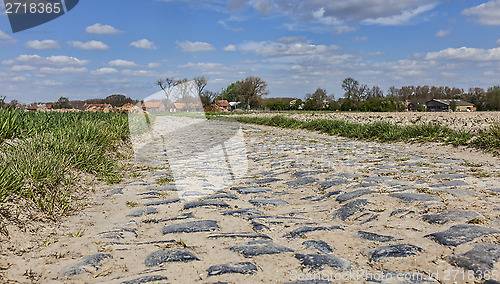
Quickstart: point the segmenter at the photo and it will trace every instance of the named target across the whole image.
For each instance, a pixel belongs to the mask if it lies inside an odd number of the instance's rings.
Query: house
[[[433,99],[433,100],[426,102],[426,105],[427,111],[433,112],[446,111],[452,111],[453,105],[456,107],[455,111],[475,111],[476,109],[473,104],[467,102],[462,100],[437,99]]]
[[[160,101],[153,101],[149,102],[143,102],[142,104],[142,108],[144,111],[153,112],[165,112],[166,108],[164,104]]]
[[[201,103],[195,104],[197,103],[173,103],[174,107],[173,111],[175,112],[180,111],[188,112],[193,111],[203,111],[203,107],[202,107]]]
[[[53,104],[45,104],[41,103],[37,104],[38,103],[33,103],[26,109],[31,112],[44,111],[52,111],[53,109]]]
[[[227,111],[231,111],[231,107],[230,103],[226,100],[216,100],[215,102],[217,106],[218,106]]]

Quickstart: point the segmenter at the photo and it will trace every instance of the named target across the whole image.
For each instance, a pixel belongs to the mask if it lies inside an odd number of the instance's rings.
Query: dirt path
[[[62,233],[38,249],[4,260],[11,263],[3,279],[29,283],[31,279],[41,283],[258,283],[284,283],[315,279],[323,281],[297,283],[395,283],[472,283],[477,279],[499,278],[500,240],[500,194],[499,160],[483,154],[434,145],[430,148],[397,144],[390,145],[355,141],[297,130],[287,130],[217,121],[179,126],[182,130],[168,136],[156,135],[138,151],[137,163],[144,166],[144,176],[106,189],[93,205],[65,221],[58,230]]]

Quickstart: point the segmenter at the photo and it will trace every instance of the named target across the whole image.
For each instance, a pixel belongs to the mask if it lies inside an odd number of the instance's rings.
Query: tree
[[[307,94],[306,97],[306,101],[305,108],[309,110],[321,110],[323,109],[328,97],[327,92],[325,89],[317,88],[317,90],[312,94]]]
[[[13,101],[12,99],[9,103],[9,106],[12,108],[19,108],[20,106],[20,104],[18,100],[13,99]]]
[[[243,80],[240,84],[238,90],[238,99],[249,107],[254,108],[260,106],[261,98],[269,93],[267,89],[267,83],[259,77],[250,76]]]
[[[68,98],[64,97],[60,97],[56,103],[54,104],[54,108],[59,109],[70,109],[72,108],[70,102]]]
[[[181,80],[176,80],[175,78],[171,77],[167,77],[165,80],[161,79],[156,82],[157,85],[165,92],[167,100],[170,100],[170,95],[173,87],[181,83]]]
[[[222,91],[219,97],[222,100],[226,100],[230,102],[234,102],[237,101],[238,97],[238,92],[241,82],[239,81],[232,83]]]
[[[120,107],[127,103],[134,103],[134,99],[133,101],[131,98],[121,94],[114,94],[105,98],[104,101],[105,103],[109,103],[110,104],[114,107]]]
[[[220,96],[220,94],[215,92],[210,91],[206,90],[208,91],[204,91],[200,97],[200,98],[202,105],[209,105],[213,103],[214,103],[215,99]]]
[[[200,97],[202,96],[205,86],[206,88],[207,82],[207,78],[203,76],[198,76],[192,79],[196,82],[195,83],[197,88],[197,92]]]
[[[343,80],[342,87],[345,91],[344,97],[347,99],[352,100],[358,100],[359,84],[360,83],[356,80],[350,77],[349,77]]]

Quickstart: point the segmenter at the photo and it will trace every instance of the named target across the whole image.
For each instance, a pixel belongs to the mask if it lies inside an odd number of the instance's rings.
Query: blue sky
[[[481,1],[377,0],[228,0],[82,0],[73,10],[55,20],[32,29],[13,34],[3,7],[0,13],[0,96],[25,102],[42,101],[54,101],[63,96],[73,99],[97,98],[120,93],[140,100],[159,90],[155,83],[158,79],[167,77],[186,78],[202,75],[209,79],[208,90],[220,91],[230,83],[251,76],[259,76],[267,82],[271,97],[301,97],[321,86],[337,98],[344,96],[340,85],[345,77],[352,77],[364,84],[380,86],[385,92],[390,86],[421,85],[452,86],[467,89],[471,87],[488,87],[500,84],[500,0]]]

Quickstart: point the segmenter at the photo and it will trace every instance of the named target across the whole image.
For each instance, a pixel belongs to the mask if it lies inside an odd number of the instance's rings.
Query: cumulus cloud
[[[94,25],[86,27],[86,33],[93,34],[117,34],[123,32],[110,25],[105,25],[98,23],[94,24]]]
[[[26,48],[31,49],[41,50],[52,49],[56,49],[60,48],[59,44],[57,41],[53,40],[41,40],[43,41],[36,40],[32,40],[25,43]]]
[[[233,52],[236,51],[236,46],[232,44],[230,44],[223,48],[223,51],[229,52]]]
[[[46,67],[42,67],[38,72],[42,74],[53,75],[63,75],[72,74],[85,73],[88,71],[87,68],[83,67],[66,67],[60,68]]]
[[[109,49],[109,46],[104,43],[100,41],[97,41],[93,40],[88,42],[72,41],[68,42],[71,46],[78,49],[87,50],[105,50]]]
[[[194,42],[189,41],[185,41],[183,42],[177,42],[177,44],[183,51],[188,52],[197,52],[212,51],[216,49],[211,45],[211,44],[203,42],[198,42],[200,41]]]
[[[124,67],[128,68],[132,67],[136,67],[138,66],[135,62],[131,61],[124,60],[120,59],[117,60],[109,61],[108,64],[113,67]]]
[[[438,4],[426,4],[413,9],[404,10],[399,14],[386,17],[382,17],[366,19],[362,21],[363,24],[374,25],[378,25],[393,26],[410,24],[415,17],[421,14],[429,11],[435,8]]]
[[[1,64],[8,65],[13,65],[19,63],[26,65],[32,65],[39,66],[44,65],[59,66],[80,66],[88,64],[90,62],[87,60],[81,60],[77,58],[73,57],[65,56],[58,56],[42,57],[38,55],[21,55],[16,58],[9,60],[4,60]]]
[[[152,71],[146,70],[123,70],[122,73],[123,75],[130,76],[156,76],[156,73]]]
[[[268,0],[257,0],[253,3],[253,7],[263,15],[267,15],[273,12],[274,12],[275,8],[273,2]]]
[[[500,25],[500,0],[493,0],[474,7],[469,8],[462,11],[462,14],[468,16],[477,16],[477,22],[482,25]]]
[[[478,61],[500,61],[500,48],[485,49],[475,48],[461,47],[459,48],[450,48],[446,49],[436,52],[430,52],[426,54],[425,59],[428,60],[455,60]]]
[[[445,37],[451,34],[451,30],[438,30],[440,31],[436,32],[435,37]]]
[[[264,57],[277,56],[300,55],[308,55],[319,54],[324,53],[330,50],[335,50],[340,47],[333,45],[329,46],[323,45],[315,45],[308,43],[306,38],[300,37],[285,37],[275,41],[249,42],[239,45],[239,49],[243,52],[250,52],[254,53],[259,56]]]
[[[0,31],[0,40],[13,40],[13,38],[12,37],[1,30]]]
[[[119,72],[118,70],[114,68],[113,68],[106,67],[102,68],[92,71],[91,74],[96,75],[105,75],[114,74]]]
[[[153,50],[158,48],[154,43],[146,39],[142,39],[130,43],[130,46],[137,48],[145,49],[149,50]]]

